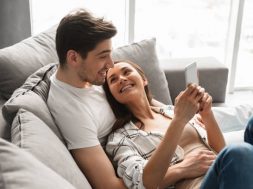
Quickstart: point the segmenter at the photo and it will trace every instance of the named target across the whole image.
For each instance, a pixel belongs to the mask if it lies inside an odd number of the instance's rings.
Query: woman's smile
[[[135,85],[133,84],[126,84],[128,85],[124,85],[120,90],[120,93],[122,93],[129,90],[130,89]]]

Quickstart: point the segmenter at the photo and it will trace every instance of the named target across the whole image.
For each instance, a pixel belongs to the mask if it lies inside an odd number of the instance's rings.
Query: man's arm
[[[123,180],[117,177],[115,173],[114,169],[110,161],[105,153],[103,149],[99,144],[98,146],[85,148],[71,150],[71,154],[72,154],[76,162],[83,173],[86,176],[92,187],[93,188],[100,189],[126,189],[126,187],[123,182]]]

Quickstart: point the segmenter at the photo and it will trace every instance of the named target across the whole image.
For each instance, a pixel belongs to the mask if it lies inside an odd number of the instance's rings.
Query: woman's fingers
[[[202,101],[200,105],[200,111],[202,111],[206,109],[210,109],[212,105],[212,97],[207,93],[205,93],[202,99]]]
[[[189,85],[185,92],[185,95],[188,96],[188,97],[196,102],[201,102],[201,100],[203,97],[205,93],[205,89],[200,86],[199,86],[195,84],[190,84],[192,85]]]

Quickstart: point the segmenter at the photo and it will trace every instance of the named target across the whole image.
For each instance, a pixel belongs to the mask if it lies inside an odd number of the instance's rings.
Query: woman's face
[[[147,85],[147,81],[143,79],[136,69],[133,66],[126,62],[122,62],[115,64],[113,68],[109,69],[107,73],[107,82],[110,90],[115,99],[119,102],[123,104],[127,104],[128,102],[132,102],[143,95],[143,93],[146,97],[145,93],[144,86]]]

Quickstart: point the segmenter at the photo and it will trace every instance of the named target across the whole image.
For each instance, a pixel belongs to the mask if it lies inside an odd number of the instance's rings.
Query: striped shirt
[[[141,130],[135,126],[134,122],[130,122],[123,127],[110,134],[107,141],[106,150],[108,154],[113,160],[117,167],[117,172],[119,177],[121,177],[128,188],[137,189],[144,189],[142,177],[144,167],[150,157],[163,138],[165,133],[155,132],[148,132]],[[170,164],[171,165],[175,164],[183,160],[184,156],[184,150],[178,145],[175,152]],[[210,148],[207,144],[206,139],[206,133],[204,129],[200,126],[195,123],[193,119],[189,123],[196,129],[200,137],[204,143]],[[157,111],[168,117],[172,117],[174,113],[174,107],[170,105],[159,109]],[[172,186],[167,188],[174,188]]]

